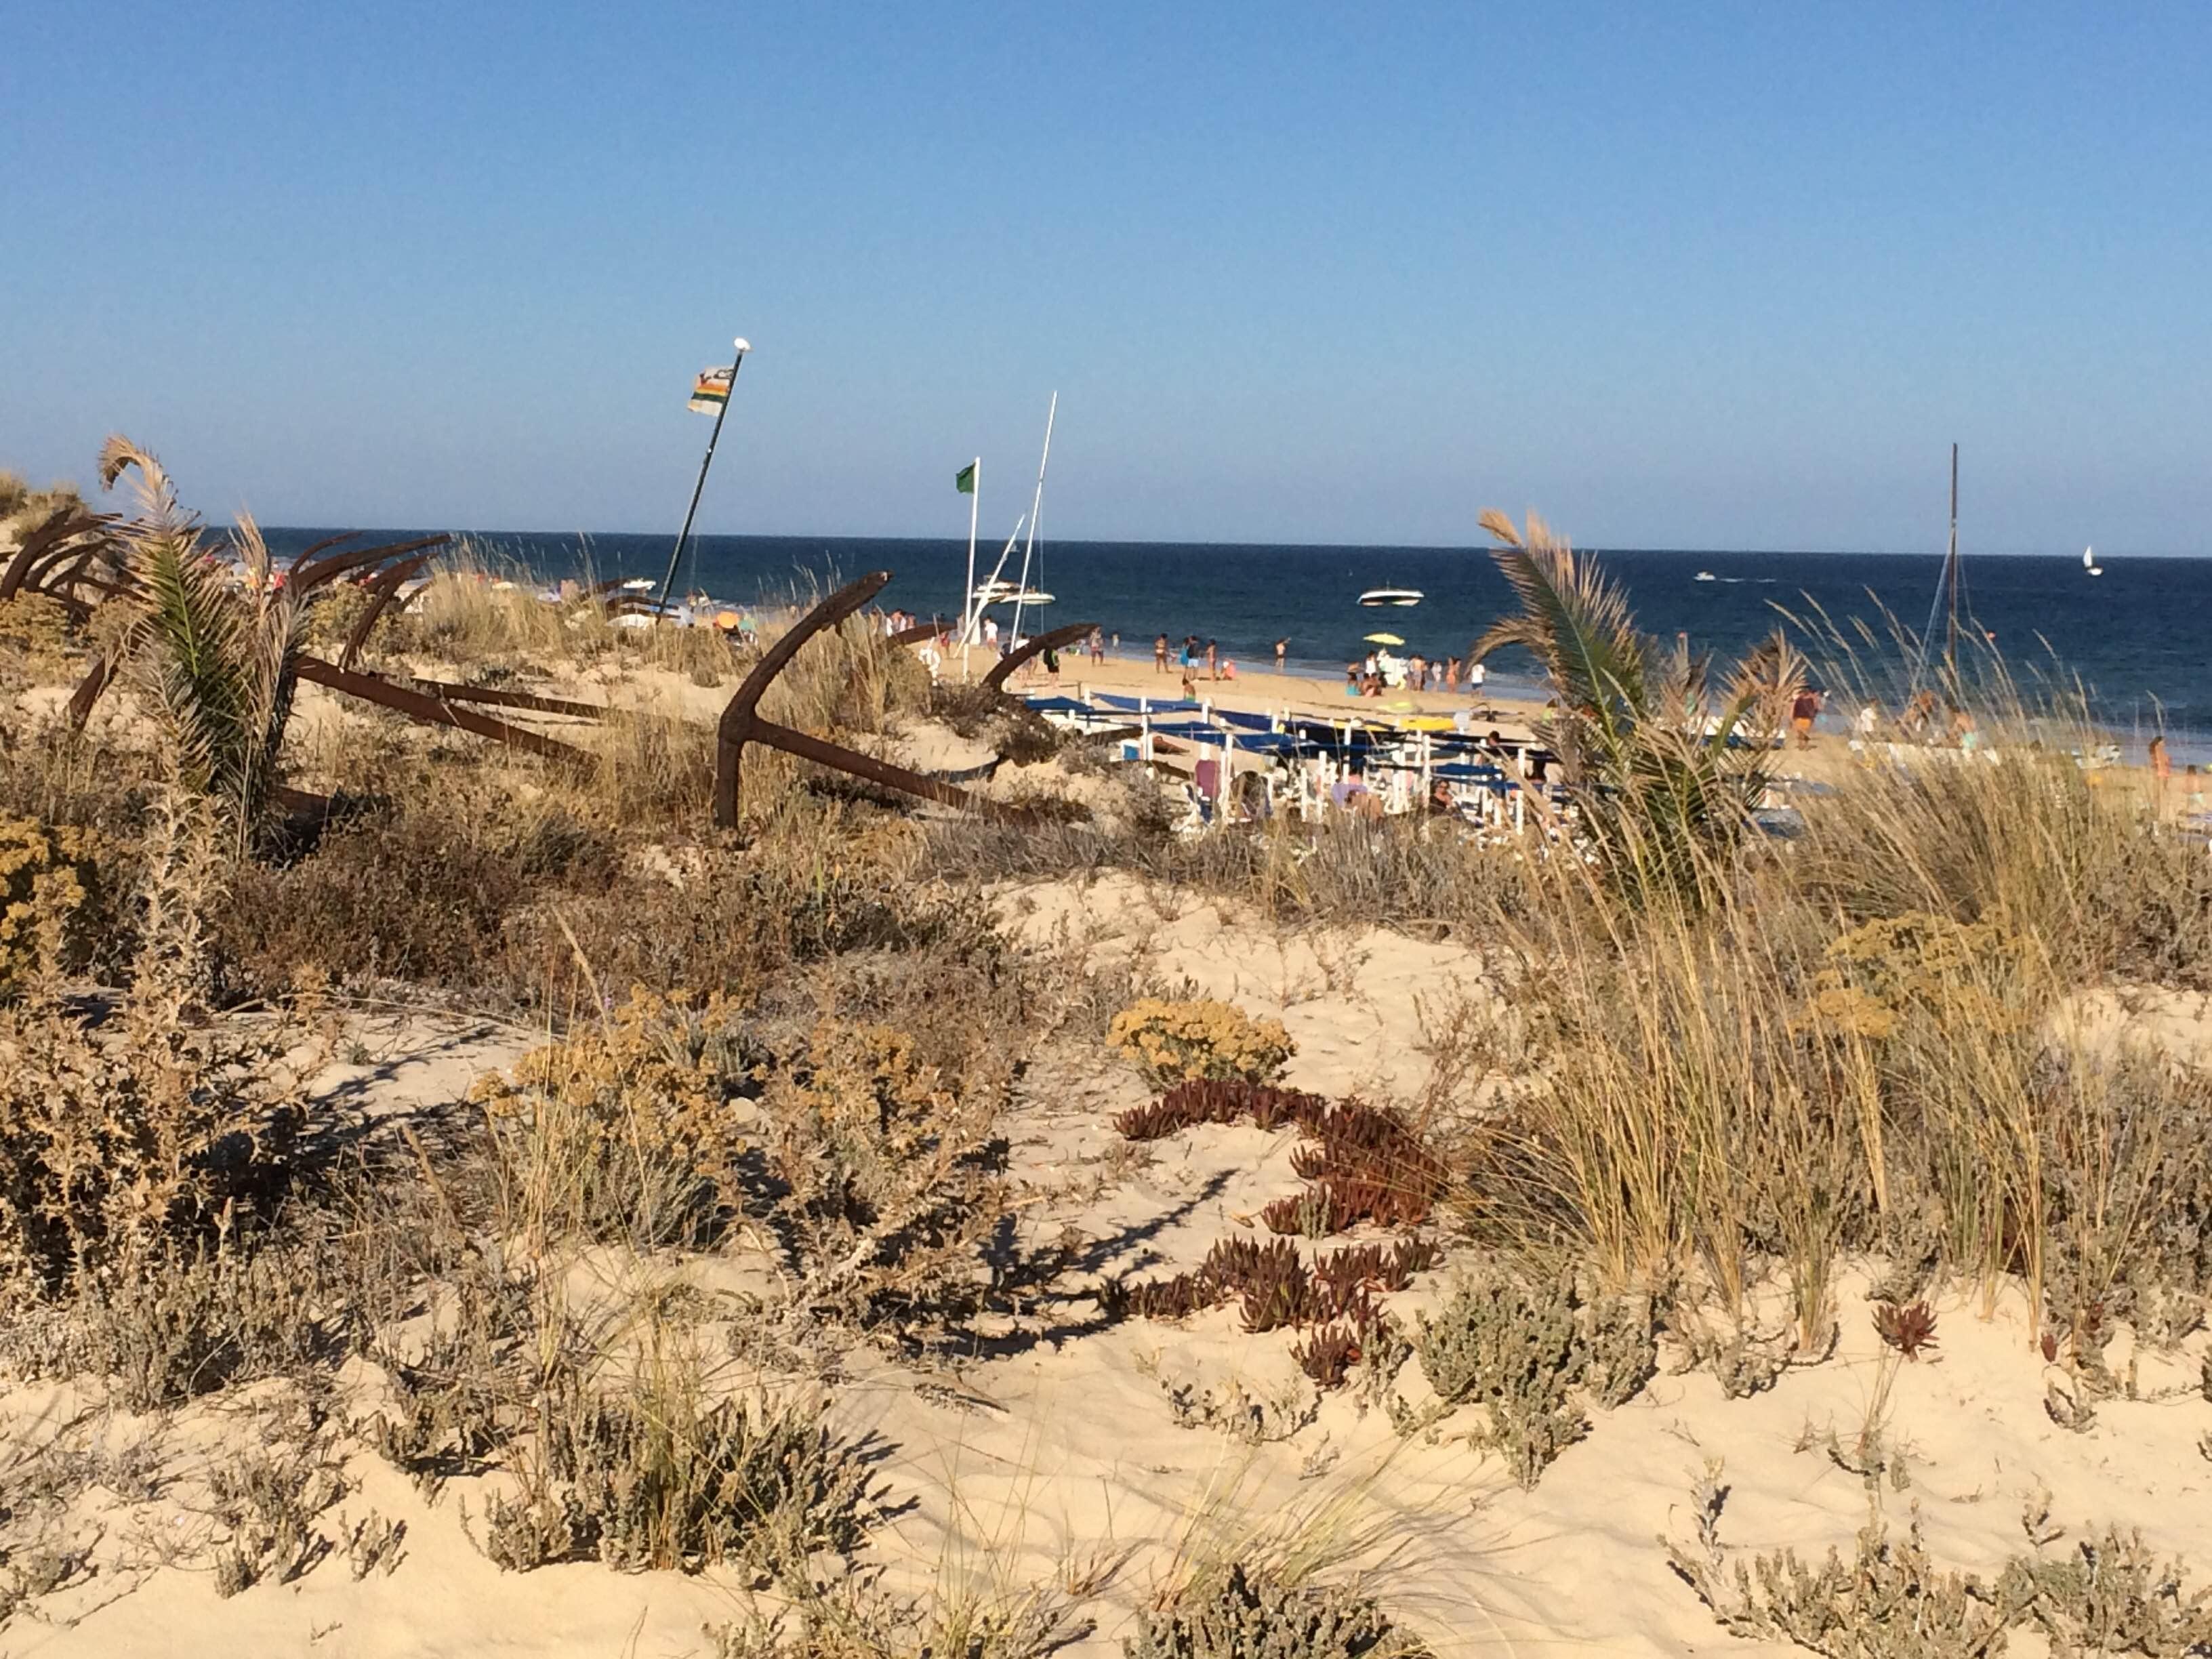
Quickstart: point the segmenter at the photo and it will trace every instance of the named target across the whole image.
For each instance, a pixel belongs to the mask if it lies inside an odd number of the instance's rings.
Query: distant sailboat
[[[2086,574],[2092,577],[2100,577],[2104,574],[2104,570],[2094,560],[2093,546],[2085,549],[2082,557],[2082,563]]]
[[[1911,685],[1915,702],[1918,700],[1939,619],[1946,618],[1944,661],[1948,673],[1955,675],[1964,574],[1960,559],[1958,536],[1958,497],[1959,458],[1957,443],[1951,445],[1949,536],[1936,591],[1915,658]]]

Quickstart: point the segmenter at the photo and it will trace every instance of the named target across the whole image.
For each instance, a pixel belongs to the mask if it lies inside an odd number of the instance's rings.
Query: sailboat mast
[[[1947,648],[1947,661],[1955,674],[1957,646],[1959,635],[1958,550],[1958,445],[1954,441],[1951,447],[1950,514],[1949,537],[1946,563],[1946,583],[1948,602],[1948,626]]]
[[[1051,395],[1039,470],[1030,520],[1028,540],[1025,544],[1019,586],[1016,596],[1012,621],[1012,641],[1018,644],[1021,638],[1021,614],[1024,600],[1030,588],[1032,556],[1041,512],[1042,495],[1056,411],[1057,395],[1056,389]]]

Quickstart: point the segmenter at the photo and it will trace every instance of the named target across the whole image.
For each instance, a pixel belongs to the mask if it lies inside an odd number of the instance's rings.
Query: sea
[[[1340,678],[1379,632],[1406,641],[1392,649],[1437,658],[1462,654],[1515,600],[1487,549],[1066,541],[1038,544],[1027,580],[1054,599],[1035,627],[1089,620],[1118,640],[1117,656],[1146,660],[1156,635],[1213,642],[1245,672],[1272,668],[1274,641],[1284,639],[1293,670]],[[2212,558],[2107,558],[2095,578],[2075,558],[1966,555],[1961,560],[1961,661],[1987,677],[1999,662],[2031,702],[2055,690],[2080,690],[2094,718],[2130,749],[2162,730],[2177,754],[2212,763]],[[1589,550],[1625,590],[1640,629],[1666,643],[1680,633],[1722,666],[1778,628],[1788,630],[1839,700],[1864,690],[1900,697],[1917,636],[1929,627],[1942,570],[1941,555],[1616,550]],[[676,587],[743,606],[784,605],[878,569],[896,573],[878,603],[922,616],[957,615],[969,550],[964,540],[705,535],[687,550]],[[468,535],[475,558],[531,580],[663,575],[673,538],[621,533],[585,535],[496,532]],[[1502,692],[1534,690],[1532,665],[1511,651],[1492,659],[1492,681]],[[1425,599],[1412,609],[1363,609],[1358,594],[1383,585],[1420,589]],[[288,556],[331,532],[293,527],[264,531],[274,554]],[[392,530],[362,532],[359,544],[428,532]],[[998,546],[978,547],[979,582],[998,560]],[[1939,656],[1949,635],[1946,612],[1934,626]],[[1004,575],[1021,576],[1018,548]]]

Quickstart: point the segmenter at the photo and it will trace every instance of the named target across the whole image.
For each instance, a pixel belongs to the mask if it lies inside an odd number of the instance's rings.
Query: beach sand
[[[1990,1575],[2029,1548],[2022,1516],[2047,1510],[2056,1558],[2103,1526],[2140,1527],[2159,1553],[2212,1562],[2212,1468],[2198,1455],[2200,1334],[2168,1353],[2116,1343],[2106,1361],[2136,1384],[2078,1432],[2051,1420],[2031,1312],[2015,1295],[1937,1294],[1940,1347],[1903,1363],[1875,1338],[1863,1273],[1843,1283],[1837,1351],[1735,1400],[1670,1337],[1659,1375],[1626,1406],[1593,1412],[1590,1430],[1525,1491],[1482,1440],[1480,1411],[1462,1408],[1408,1437],[1347,1392],[1316,1400],[1290,1358],[1288,1333],[1246,1334],[1229,1308],[1182,1321],[1098,1325],[1079,1301],[1000,1358],[907,1365],[858,1348],[845,1357],[832,1398],[840,1429],[878,1437],[880,1474],[903,1507],[866,1553],[898,1593],[1020,1595],[1036,1583],[1077,1586],[1072,1613],[1091,1628],[1066,1651],[1109,1659],[1187,1557],[1212,1552],[1256,1562],[1310,1552],[1337,1582],[1355,1578],[1439,1655],[1790,1653],[1729,1637],[1668,1565],[1667,1540],[1696,1548],[1694,1486],[1715,1478],[1728,1489],[1717,1534],[1729,1557],[1790,1547],[1814,1562],[1877,1518],[1899,1536],[1917,1524],[1938,1565]],[[167,1485],[127,1498],[95,1486],[73,1522],[102,1529],[94,1573],[7,1629],[7,1652],[76,1659],[144,1655],[568,1656],[714,1654],[708,1630],[738,1619],[745,1597],[734,1571],[623,1573],[591,1561],[506,1573],[474,1543],[495,1478],[455,1476],[434,1501],[362,1448],[341,1449],[346,1514],[405,1522],[404,1553],[395,1571],[350,1577],[343,1553],[297,1580],[220,1598],[207,1571],[163,1564],[164,1547],[206,1536],[198,1494],[210,1462],[250,1449],[280,1384],[192,1406],[158,1421],[116,1415],[75,1383],[19,1387],[0,1402],[13,1451],[51,1443],[111,1455],[152,1443]],[[1377,930],[1287,934],[1229,907],[1113,878],[1006,889],[998,901],[1013,934],[1042,949],[1079,939],[1101,964],[1127,960],[1289,1024],[1300,1046],[1285,1080],[1295,1086],[1404,1103],[1432,1081],[1427,1021],[1454,996],[1488,994],[1480,953]],[[1257,1209],[1297,1185],[1294,1133],[1202,1126],[1131,1153],[1108,1119],[1149,1094],[1125,1065],[1065,1051],[1031,1073],[1006,1125],[1037,1236],[1068,1231],[1092,1243],[1089,1279],[1189,1267],[1219,1238],[1253,1236]],[[530,1034],[414,1017],[356,1022],[368,1063],[333,1069],[320,1084],[380,1115],[416,1113],[459,1096],[477,1068],[512,1063]],[[1460,1269],[1451,1263],[1388,1300],[1403,1320],[1439,1305]],[[372,1370],[355,1362],[340,1382],[345,1413],[368,1413],[380,1398]],[[1871,1423],[1892,1449],[1876,1480],[1844,1467]],[[1416,1413],[1432,1399],[1417,1364],[1395,1385]],[[1260,1424],[1242,1436],[1195,1420],[1212,1409]],[[1771,1292],[1753,1310],[1754,1329],[1788,1324]],[[710,1345],[731,1312],[711,1312],[698,1335]],[[2203,1008],[2184,1022],[2202,1046]]]
[[[1496,726],[1507,737],[1528,738],[1542,712],[1540,701],[1503,696],[1494,693],[1388,690],[1380,697],[1346,697],[1342,681],[1241,667],[1233,679],[1207,678],[1201,664],[1194,679],[1197,697],[1241,713],[1271,714],[1288,708],[1300,714],[1333,720],[1451,715],[1466,710],[1481,732]],[[1062,653],[1057,679],[1036,667],[1016,677],[1025,695],[1058,691],[1078,696],[1088,690],[1170,698],[1181,696],[1180,672],[1171,661],[1169,672],[1158,673],[1149,656],[1139,660],[1125,654],[1097,662],[1080,652]]]

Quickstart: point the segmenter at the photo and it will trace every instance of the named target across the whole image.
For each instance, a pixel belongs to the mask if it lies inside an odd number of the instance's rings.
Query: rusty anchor
[[[915,797],[1015,821],[1027,821],[1033,817],[1028,811],[975,796],[951,783],[883,761],[762,718],[757,711],[761,697],[810,638],[858,611],[891,580],[892,572],[870,573],[819,603],[769,648],[726,707],[718,725],[714,823],[725,829],[736,827],[744,747],[757,743]]]
[[[1001,658],[983,677],[981,684],[993,690],[1002,690],[1008,677],[1017,669],[1040,653],[1072,646],[1085,637],[1097,624],[1086,622],[1067,624],[1026,641],[1019,648]]]

